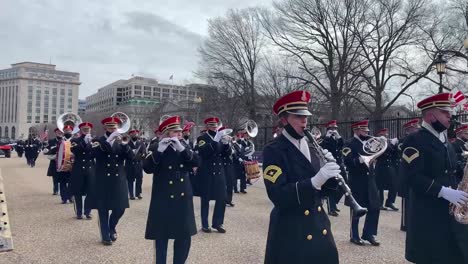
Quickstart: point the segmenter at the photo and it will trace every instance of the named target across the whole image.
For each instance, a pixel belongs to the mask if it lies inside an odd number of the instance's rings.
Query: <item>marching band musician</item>
[[[244,148],[244,156],[247,158],[244,160],[252,161],[253,159],[253,155],[255,152],[255,146],[249,134],[244,130],[243,136]],[[245,184],[252,185],[250,179],[247,179]],[[246,194],[247,193],[245,190],[242,193]]]
[[[327,149],[333,156],[339,166],[340,164],[341,175],[346,175],[342,159],[342,150],[344,142],[338,131],[337,120],[330,120],[326,125],[327,131],[320,144],[323,149]],[[335,187],[332,191],[327,193],[328,197],[328,204],[329,210],[328,214],[337,217],[340,210],[336,207],[338,203],[344,194],[342,190],[337,188],[339,186],[333,186]]]
[[[227,152],[224,153],[222,157],[223,160],[224,172],[226,183],[226,205],[230,205],[228,206],[233,207],[236,205],[232,202],[233,200],[233,189],[236,175],[235,175],[234,171],[234,167],[233,163],[236,157],[235,154],[235,150],[234,152],[232,144],[232,139],[229,135],[225,137],[220,140],[225,144],[227,143],[231,149],[231,151]],[[227,128],[223,127],[218,130],[221,131]]]
[[[376,136],[386,138],[389,143],[384,153],[376,159],[375,171],[377,187],[378,187],[380,200],[380,210],[386,210],[389,208],[394,211],[400,210],[394,205],[396,199],[397,193],[397,181],[396,162],[399,158],[397,145],[398,143],[396,139],[388,139],[388,128],[384,128],[376,132]],[[384,190],[388,190],[388,195],[387,199],[384,205]]]
[[[68,201],[73,204],[74,200],[70,189],[70,184],[71,172],[69,171],[59,171],[57,167],[56,170],[56,175],[58,179],[60,187],[60,195],[62,200],[62,204],[66,204]],[[69,125],[65,125],[63,129],[63,141],[67,140],[67,141],[71,140],[73,136],[72,131],[73,133],[73,127]]]
[[[39,153],[41,149],[41,143],[39,139],[37,138],[35,134],[29,134],[28,138],[25,143],[25,156],[27,160],[27,164],[31,167],[35,167],[35,163]]]
[[[402,164],[403,178],[407,181],[409,188],[409,211],[406,240],[406,259],[414,263],[464,263],[460,257],[461,253],[455,242],[455,231],[450,222],[455,220],[449,213],[449,204],[465,205],[468,200],[468,193],[460,190],[455,190],[456,186],[456,155],[452,147],[449,143],[445,132],[449,126],[452,110],[451,103],[452,97],[451,93],[441,93],[424,99],[416,105],[422,111],[423,121],[421,129],[407,136],[403,145]]]
[[[96,161],[96,176],[94,184],[91,189],[89,196],[91,208],[98,210],[99,220],[99,224],[102,242],[105,245],[110,245],[117,240],[117,234],[116,227],[120,218],[123,216],[126,208],[129,208],[128,188],[124,165],[125,159],[129,160],[133,159],[134,154],[126,142],[121,139],[120,134],[117,130],[118,126],[122,125],[122,121],[117,117],[107,117],[100,122],[105,126],[106,131],[105,135],[92,141],[92,151]]]
[[[234,193],[239,193],[238,185],[237,183],[238,178],[240,182],[240,192],[246,194],[246,189],[247,181],[245,173],[244,160],[247,160],[244,149],[245,145],[244,136],[245,132],[243,129],[238,131],[236,136],[237,140],[233,143],[233,147],[237,160],[234,161],[234,183],[233,185]]]
[[[143,168],[143,163],[142,161],[145,155],[146,147],[143,141],[138,138],[140,131],[135,129],[128,132],[130,139],[128,145],[132,150],[135,154],[133,160],[127,160],[125,164],[126,169],[126,173],[130,198],[131,200],[135,200],[135,196],[136,197],[141,200],[143,198],[141,194],[142,194]]]
[[[350,242],[357,245],[365,245],[364,239],[369,242],[374,246],[378,246],[381,244],[376,240],[380,210],[379,194],[376,184],[374,173],[364,162],[360,155],[363,150],[363,144],[370,138],[368,135],[369,130],[368,125],[368,120],[362,120],[351,125],[355,136],[349,140],[345,145],[342,151],[345,165],[349,173],[349,186],[355,199],[362,207],[366,207],[368,211],[365,217],[365,222],[361,238],[359,235],[359,217],[351,216],[351,234]]]
[[[266,145],[263,151],[263,176],[268,196],[275,206],[270,215],[270,221],[266,249],[265,263],[270,264],[296,263],[294,264],[309,263],[334,264],[339,263],[338,253],[332,233],[329,219],[322,207],[321,188],[328,179],[338,177],[340,172],[340,166],[334,162],[328,162],[320,169],[320,161],[316,153],[312,153],[304,136],[304,130],[307,125],[307,117],[311,115],[307,106],[310,101],[310,93],[306,91],[295,91],[284,96],[275,103],[273,110],[279,117],[285,125],[283,132],[277,139]],[[325,150],[322,154],[329,159],[333,159],[332,154]]]
[[[87,220],[92,219],[88,196],[87,196],[83,205],[83,196],[87,195],[95,177],[95,161],[92,153],[91,142],[92,138],[91,133],[91,129],[93,128],[93,124],[88,122],[84,122],[78,125],[80,132],[80,137],[71,139],[72,145],[71,150],[74,156],[74,161],[71,173],[70,186],[71,193],[74,195],[76,219],[83,219],[83,211]]]
[[[182,139],[186,146],[193,150],[194,148],[194,144],[191,138],[190,139],[191,133],[191,129],[193,125],[194,124],[189,123],[185,125],[184,126],[182,132],[183,139]]]
[[[18,140],[16,147],[15,145],[15,150],[17,153],[19,158],[22,158],[24,151],[24,142],[21,138],[20,140]]]
[[[223,161],[222,159],[223,155],[228,155],[231,149],[227,142],[221,140],[225,135],[225,130],[218,131],[220,119],[216,117],[211,117],[204,120],[207,129],[206,133],[200,136],[197,140],[197,147],[198,153],[201,159],[201,164],[197,171],[197,186],[199,186],[199,193],[201,200],[201,211],[202,231],[206,233],[212,232],[208,222],[209,206],[209,200],[216,200],[213,214],[212,227],[220,233],[225,233],[226,231],[223,226],[226,203],[226,183],[224,173]]]
[[[457,181],[457,185],[461,182],[464,176],[464,169],[466,165],[466,160],[467,158],[466,153],[468,150],[465,144],[468,140],[468,125],[465,124],[455,129],[456,139],[452,144],[452,145],[457,157],[457,170],[456,175]],[[456,242],[462,255],[463,260],[462,263],[468,263],[468,225],[459,223],[456,221],[452,221],[452,223],[454,230]]]
[[[189,148],[182,145],[182,136],[179,116],[172,116],[161,123],[159,127],[162,136],[155,151],[149,152],[143,163],[143,167],[146,173],[153,173],[153,181],[150,205],[146,229],[145,238],[151,240],[155,240],[156,260],[156,264],[166,264],[168,240],[174,239],[174,264],[184,264],[188,256],[191,244],[191,237],[197,233],[194,213],[192,189],[188,170],[197,165],[195,157],[197,155]]]
[[[401,203],[402,203],[401,220],[400,231],[406,231],[406,227],[408,220],[408,197],[409,199],[408,190],[408,186],[407,182],[403,178],[402,173],[402,168],[401,163],[399,163],[398,174],[398,195],[402,198]],[[404,143],[407,136],[419,130],[420,126],[419,125],[419,119],[413,119],[403,124],[403,128],[404,130],[405,136],[399,140],[398,147],[399,155],[401,160],[403,148],[402,147]]]
[[[57,195],[59,190],[59,180],[56,174],[57,165],[56,164],[56,154],[58,150],[57,148],[60,143],[63,139],[63,133],[59,128],[55,128],[54,132],[56,137],[53,139],[49,140],[46,148],[45,148],[43,153],[48,156],[49,161],[50,159],[49,166],[47,172],[47,176],[52,177],[53,181],[53,195]]]
[[[149,141],[147,147],[146,152],[153,151],[157,148],[161,134],[159,130],[157,129],[155,129],[154,132],[155,136]]]

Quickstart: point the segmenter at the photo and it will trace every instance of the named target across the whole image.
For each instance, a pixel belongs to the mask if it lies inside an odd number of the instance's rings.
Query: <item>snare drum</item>
[[[244,161],[245,172],[246,174],[247,179],[253,180],[251,179],[256,179],[260,178],[261,174],[258,162],[256,161]]]
[[[69,141],[62,141],[58,147],[56,162],[57,167],[57,171],[62,172],[66,172],[71,171],[72,165],[72,161],[71,142]]]

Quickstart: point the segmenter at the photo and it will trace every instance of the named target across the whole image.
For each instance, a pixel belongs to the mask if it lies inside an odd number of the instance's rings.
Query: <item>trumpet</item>
[[[341,175],[336,178],[338,182],[338,186],[343,190],[345,194],[348,198],[350,202],[350,208],[352,208],[353,216],[358,217],[362,217],[367,213],[367,209],[360,206],[353,196],[351,190],[344,180]],[[329,162],[323,153],[323,149],[319,144],[316,139],[317,135],[317,128],[311,130],[315,133],[315,137],[310,130],[306,128],[304,131],[305,136],[307,137],[316,153],[323,163]]]

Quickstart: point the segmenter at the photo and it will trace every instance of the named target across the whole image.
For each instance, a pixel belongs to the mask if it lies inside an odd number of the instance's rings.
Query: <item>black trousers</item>
[[[365,221],[363,229],[362,238],[368,238],[372,236],[376,236],[377,235],[378,223],[379,219],[380,211],[379,209],[370,209],[365,216]],[[353,217],[353,210],[351,209],[350,217],[351,219],[351,230],[350,234],[351,238],[356,239],[360,239],[358,227],[359,229],[359,222],[360,218],[358,217]]]
[[[223,225],[226,205],[226,203],[224,199],[222,200],[216,200],[213,215],[212,221],[212,225],[213,227],[217,227]],[[204,228],[208,228],[209,226],[208,220],[209,208],[209,199],[202,197],[201,198],[201,215],[202,227]]]
[[[98,209],[99,220],[99,224],[101,235],[101,239],[105,241],[110,241],[110,234],[112,233],[116,233],[116,227],[118,223],[118,222],[123,215],[125,211],[124,207],[123,209],[112,209],[114,210],[106,209]]]
[[[191,237],[183,239],[174,239],[174,251],[173,264],[184,264],[189,254],[191,243]],[[168,239],[156,239],[155,244],[156,264],[166,264],[167,260]]]
[[[140,196],[142,192],[142,182],[143,178],[141,177],[137,177],[137,178],[129,180],[128,178],[127,180],[129,192],[130,197]]]
[[[55,176],[56,178],[57,176],[60,187],[60,194],[62,201],[66,201],[71,199],[72,195],[69,188],[69,183],[71,175],[71,173],[69,172],[57,172]]]
[[[398,193],[394,190],[389,190],[388,192],[388,196],[386,202],[385,200],[385,206],[388,206],[395,203],[397,194]],[[382,189],[383,190],[379,190],[380,202],[380,203],[382,207],[384,204],[384,190]]]
[[[52,176],[53,184],[53,193],[58,193],[59,191],[59,180],[57,176],[55,175]]]
[[[84,210],[84,215],[89,215],[91,211],[91,210],[88,205],[87,199],[85,197],[85,201],[83,204],[83,195],[74,195],[74,206],[75,212],[77,216],[82,216]]]
[[[232,164],[229,164],[224,166],[224,172],[226,183],[226,203],[231,203],[232,201],[233,195],[234,181],[235,181],[234,177],[235,177]]]

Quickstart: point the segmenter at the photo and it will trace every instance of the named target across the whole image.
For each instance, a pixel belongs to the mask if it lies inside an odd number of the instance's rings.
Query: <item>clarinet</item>
[[[345,195],[349,200],[351,209],[352,209],[353,215],[355,217],[360,217],[364,216],[367,212],[367,209],[360,206],[353,196],[351,190],[344,180],[342,176],[340,174],[339,176],[335,178],[338,182],[338,186],[344,191]],[[311,143],[313,148],[320,159],[324,162],[329,162],[325,156],[324,156],[322,147],[320,146],[316,140],[312,135],[309,130],[310,129],[305,128],[304,131],[305,136],[308,138]]]

